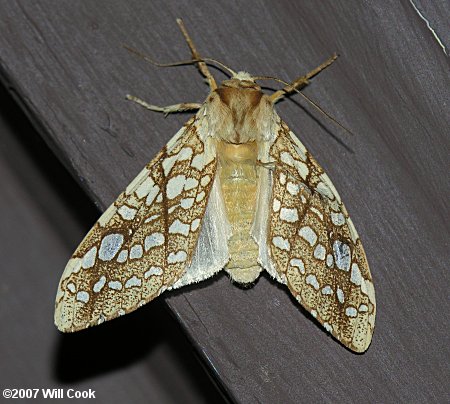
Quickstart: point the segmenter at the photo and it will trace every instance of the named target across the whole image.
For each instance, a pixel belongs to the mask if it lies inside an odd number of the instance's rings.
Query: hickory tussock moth
[[[128,97],[148,108],[167,113],[198,108],[196,115],[190,119],[104,213],[83,240],[69,261],[60,280],[55,304],[55,325],[63,332],[80,330],[132,311],[169,289],[173,289],[206,279],[224,269],[236,283],[249,284],[255,281],[263,269],[279,282],[286,285],[299,302],[336,338],[351,350],[362,352],[369,347],[373,331],[376,311],[374,287],[363,247],[352,222],[335,188],[323,170],[274,110],[274,104],[285,95],[307,84],[309,79],[332,63],[335,57],[271,95],[264,94],[255,80],[262,79],[243,72],[235,72],[217,62],[233,76],[218,86],[204,62],[213,60],[200,58],[180,19],[179,24],[192,52],[193,60],[208,81],[211,91],[203,104],[187,103],[161,108],[150,105],[135,97]]]

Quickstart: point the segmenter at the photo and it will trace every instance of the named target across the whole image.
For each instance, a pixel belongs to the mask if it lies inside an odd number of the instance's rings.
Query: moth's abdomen
[[[256,206],[257,174],[256,162],[257,158],[257,146],[256,142],[241,144],[231,144],[223,142],[218,142],[217,152],[219,164],[219,174],[221,189],[226,210],[227,218],[232,228],[232,235],[228,241],[228,247],[230,255],[230,260],[225,268],[234,281],[241,283],[251,283],[257,278],[261,270],[257,262],[259,251],[258,246],[251,235],[251,227],[253,222]]]

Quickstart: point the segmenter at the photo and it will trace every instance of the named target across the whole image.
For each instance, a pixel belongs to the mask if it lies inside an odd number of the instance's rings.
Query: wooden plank
[[[198,403],[223,402],[220,394],[197,359],[188,340],[161,300],[145,309],[148,315],[128,317],[125,322],[112,322],[102,329],[64,336],[56,331],[52,322],[55,290],[53,277],[57,277],[76,244],[98,215],[98,211],[29,124],[1,85],[0,102],[2,109],[0,115],[0,181],[2,188],[0,195],[0,260],[2,264],[0,320],[3,325],[0,330],[0,377],[2,390],[6,388],[64,389],[65,394],[69,388],[81,391],[93,390],[99,402],[118,403],[131,402]],[[160,327],[159,333],[153,332],[153,326],[146,320],[146,316],[153,317]],[[39,389],[36,402],[43,402],[43,395]],[[117,349],[117,340],[121,343],[123,349]]]
[[[348,137],[297,98],[279,105],[278,111],[326,169],[343,197],[364,243],[375,282],[379,312],[373,343],[365,355],[354,355],[338,345],[304,314],[286,292],[264,276],[253,289],[243,291],[231,285],[225,275],[163,298],[231,397],[238,402],[352,401],[387,402],[441,402],[448,398],[446,388],[449,316],[443,305],[448,299],[448,247],[449,233],[448,176],[450,141],[448,134],[449,60],[410,2],[363,3],[355,1],[293,2],[286,1],[206,2],[197,0],[184,5],[178,2],[112,1],[83,2],[7,2],[0,6],[4,34],[0,37],[2,74],[57,154],[100,206],[105,208],[188,117],[175,116],[165,119],[124,101],[124,94],[132,93],[156,104],[203,100],[207,91],[194,68],[156,69],[122,50],[123,42],[165,61],[184,59],[189,55],[175,24],[175,17],[183,17],[201,53],[255,74],[274,75],[287,80],[307,71],[336,51],[342,55],[337,64],[317,78],[306,92],[358,136]]]

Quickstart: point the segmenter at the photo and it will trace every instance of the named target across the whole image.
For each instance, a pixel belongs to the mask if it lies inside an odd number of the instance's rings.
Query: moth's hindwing
[[[66,266],[58,287],[55,311],[55,323],[61,331],[77,331],[132,311],[151,300],[173,285],[180,278],[191,261],[199,236],[202,220],[216,171],[216,158],[207,153],[198,132],[196,118],[192,118],[142,171],[100,218],[81,243]]]
[[[370,343],[374,326],[376,309],[374,288],[365,253],[355,228],[338,194],[327,175],[282,121],[279,126],[278,135],[270,149],[270,157],[275,161],[268,236],[272,260],[277,271],[295,297],[324,327],[330,333],[350,349],[357,352],[365,351]]]

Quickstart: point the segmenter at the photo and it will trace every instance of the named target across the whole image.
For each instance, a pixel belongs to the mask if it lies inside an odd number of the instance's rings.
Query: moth
[[[167,113],[189,110],[198,110],[101,216],[78,247],[64,270],[58,288],[55,306],[55,325],[63,332],[78,331],[133,311],[164,292],[207,279],[224,269],[237,284],[252,285],[264,269],[276,281],[286,286],[299,303],[330,333],[350,350],[363,353],[370,344],[374,327],[376,308],[374,286],[365,253],[357,232],[338,193],[327,175],[274,109],[275,102],[307,85],[310,79],[334,61],[333,57],[312,71],[270,95],[263,93],[256,81],[267,78],[253,76],[245,72],[236,72],[216,61],[200,57],[182,22],[177,20],[191,51],[192,59],[209,83],[210,93],[202,104],[184,103],[161,108],[149,104],[135,97],[128,97],[150,109]],[[208,69],[207,62],[218,64],[232,76],[218,85]]]

